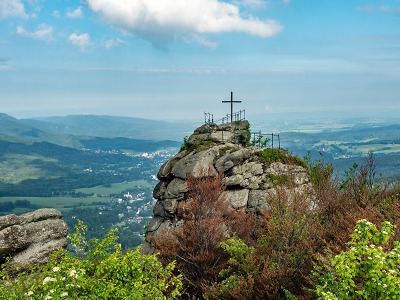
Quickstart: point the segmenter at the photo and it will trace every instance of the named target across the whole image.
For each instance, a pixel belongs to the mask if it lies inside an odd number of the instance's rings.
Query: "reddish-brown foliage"
[[[185,277],[187,290],[186,299],[202,298],[205,291],[214,299],[285,299],[285,289],[301,299],[313,299],[313,295],[306,293],[310,282],[308,278],[312,269],[315,256],[323,253],[329,248],[334,254],[347,249],[350,234],[359,219],[367,219],[376,224],[386,220],[400,227],[400,188],[388,190],[381,187],[376,187],[365,168],[360,168],[357,172],[349,173],[346,184],[340,185],[338,179],[332,178],[333,170],[330,164],[317,163],[310,166],[310,176],[312,183],[312,190],[299,190],[289,186],[277,189],[276,195],[269,199],[270,210],[258,215],[241,211],[235,211],[228,207],[228,202],[220,197],[225,188],[221,185],[222,174],[215,178],[188,179],[187,183],[190,193],[188,199],[179,205],[179,214],[182,219],[182,225],[157,236],[154,240],[156,250],[160,252],[160,258],[165,262],[177,261],[177,270]],[[255,250],[246,262],[247,273],[239,273],[238,284],[224,294],[218,294],[218,284],[223,279],[218,276],[219,272],[227,266],[228,254],[221,249],[220,244],[229,235],[235,234],[249,245],[253,246]],[[395,238],[400,239],[399,230]],[[370,170],[373,164],[369,161]]]
[[[203,290],[218,280],[218,273],[225,267],[228,256],[220,247],[220,243],[225,240],[227,235],[237,231],[238,235],[248,240],[249,232],[241,226],[247,223],[251,224],[255,218],[243,212],[237,212],[229,208],[227,201],[220,196],[225,187],[221,184],[222,174],[214,178],[188,178],[187,183],[189,191],[189,198],[178,205],[178,214],[182,219],[174,229],[166,230],[153,238],[153,242],[160,255],[161,260],[166,263],[176,260],[178,270],[184,277],[186,284],[186,293],[192,297],[201,297]]]

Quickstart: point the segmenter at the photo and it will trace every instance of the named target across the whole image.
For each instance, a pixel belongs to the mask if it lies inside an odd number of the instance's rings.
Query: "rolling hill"
[[[106,137],[121,137],[148,140],[172,140],[181,141],[183,137],[191,133],[198,124],[193,124],[178,122],[172,122],[152,120],[138,118],[98,115],[72,115],[68,116],[61,116],[27,119],[20,120],[22,124],[36,128],[51,133],[83,136]]]
[[[144,140],[136,138],[117,137],[135,133],[130,127],[143,128],[150,125],[151,121],[126,118],[99,116],[84,116],[54,117],[53,122],[31,119],[19,120],[5,114],[0,114],[0,167],[2,171],[0,175],[0,195],[50,195],[80,188],[147,178],[151,177],[145,169],[151,170],[152,162],[148,162],[137,156],[136,153],[153,152],[170,148],[174,149],[179,147],[181,143],[176,141],[151,139]],[[157,125],[165,131],[169,130],[167,126],[162,122]],[[75,131],[80,134],[70,134]]]

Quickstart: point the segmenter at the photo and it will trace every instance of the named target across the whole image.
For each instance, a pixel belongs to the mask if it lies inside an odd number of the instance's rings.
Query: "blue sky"
[[[245,108],[248,115],[263,115],[313,112],[317,115],[321,112],[365,114],[400,114],[400,0],[239,0],[233,1],[197,0],[0,0],[0,111],[18,117],[78,114],[103,114],[162,119],[202,119],[204,111],[211,111],[217,117],[228,112],[229,107],[220,102],[229,99],[232,90],[236,99],[244,101],[236,109]]]

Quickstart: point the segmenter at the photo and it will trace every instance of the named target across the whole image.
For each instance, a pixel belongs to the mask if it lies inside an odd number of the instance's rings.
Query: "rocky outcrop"
[[[10,256],[8,267],[11,271],[26,270],[31,265],[45,263],[48,259],[51,253],[60,248],[65,248],[67,245],[67,236],[68,228],[66,223],[61,219],[62,213],[54,209],[40,209],[19,216],[11,215],[0,217],[0,262],[4,262]]]
[[[260,149],[248,145],[250,134],[248,121],[241,121],[222,125],[206,124],[198,128],[187,140],[180,152],[162,166],[158,173],[159,182],[153,192],[153,197],[157,199],[153,212],[153,217],[147,229],[146,239],[142,248],[142,253],[150,253],[152,249],[150,244],[151,236],[156,235],[163,228],[170,226],[179,222],[179,216],[176,211],[179,203],[187,198],[189,192],[186,183],[188,177],[213,177],[223,172],[223,183],[227,189],[221,194],[221,199],[228,202],[230,209],[242,209],[261,214],[269,208],[268,199],[276,194],[277,187],[285,187],[289,189],[305,189],[309,187],[309,179],[305,164],[299,159],[290,155],[285,150],[277,149]]]

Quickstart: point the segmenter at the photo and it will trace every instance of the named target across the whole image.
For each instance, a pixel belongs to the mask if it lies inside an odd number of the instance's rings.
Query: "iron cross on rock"
[[[229,101],[222,101],[222,103],[230,103],[231,105],[231,124],[233,121],[233,103],[240,103],[243,101],[234,101],[233,98],[233,93],[231,90],[231,100]]]

